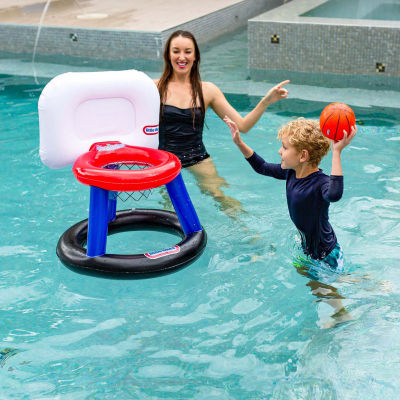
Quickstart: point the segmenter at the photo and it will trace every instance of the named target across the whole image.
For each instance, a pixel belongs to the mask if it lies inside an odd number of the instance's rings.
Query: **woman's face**
[[[171,40],[169,54],[172,67],[175,73],[182,74],[190,72],[192,67],[195,60],[195,49],[193,41],[189,38],[179,36]]]

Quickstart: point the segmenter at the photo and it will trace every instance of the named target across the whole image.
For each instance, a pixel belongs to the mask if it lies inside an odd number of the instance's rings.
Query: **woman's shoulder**
[[[212,91],[215,90],[219,90],[218,86],[211,82],[207,81],[202,81],[202,87],[203,91],[206,90]]]
[[[222,93],[218,86],[211,82],[206,82],[202,81],[202,86],[203,94],[207,102],[209,102],[218,97],[220,93]]]
[[[160,79],[152,79],[155,84],[158,85]]]

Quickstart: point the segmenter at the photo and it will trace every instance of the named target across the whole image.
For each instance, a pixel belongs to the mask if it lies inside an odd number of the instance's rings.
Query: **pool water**
[[[387,0],[383,1],[369,0],[328,0],[317,7],[301,15],[303,16],[312,17],[335,18],[365,19],[374,20],[383,20],[400,21],[400,0]]]
[[[3,166],[0,217],[0,399],[274,399],[397,399],[400,386],[398,379],[399,338],[400,175],[399,171],[400,135],[400,114],[396,108],[352,105],[359,122],[357,138],[343,153],[345,191],[341,201],[330,206],[331,221],[345,253],[347,279],[333,284],[353,320],[328,328],[333,312],[326,299],[311,294],[309,279],[297,272],[293,265],[296,249],[296,231],[288,216],[284,184],[254,173],[231,141],[228,129],[212,111],[207,112],[205,142],[220,174],[229,183],[224,193],[241,201],[246,212],[236,220],[227,216],[211,197],[201,193],[193,176],[184,170],[183,177],[200,219],[208,234],[208,244],[203,254],[195,263],[173,274],[146,280],[115,280],[79,275],[64,267],[55,254],[56,242],[65,230],[88,215],[89,189],[75,180],[70,169],[50,170],[41,163],[38,154],[39,143],[37,101],[43,86],[34,85],[30,77],[1,76],[0,80],[1,162]],[[292,97],[271,107],[245,139],[267,160],[279,162],[276,132],[282,124],[301,115],[315,119],[327,103]],[[110,237],[108,251],[126,253],[157,250],[176,244],[176,236],[151,232],[131,232]],[[165,203],[162,192],[156,189],[147,201],[119,203],[118,208],[162,208]],[[260,98],[228,93],[229,99],[242,114],[246,113]],[[329,154],[322,164],[325,173],[331,171]]]

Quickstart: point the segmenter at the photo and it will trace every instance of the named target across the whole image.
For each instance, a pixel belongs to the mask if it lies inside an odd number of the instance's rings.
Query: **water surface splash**
[[[35,65],[35,60],[37,48],[39,40],[40,34],[44,19],[51,2],[51,0],[47,0],[42,12],[37,31],[35,41],[32,58],[32,62],[33,76],[36,84],[38,84],[37,75]]]

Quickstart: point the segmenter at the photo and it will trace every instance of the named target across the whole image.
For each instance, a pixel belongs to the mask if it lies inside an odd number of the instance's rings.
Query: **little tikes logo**
[[[159,125],[147,125],[149,126],[144,126],[143,130],[144,134],[149,135],[154,135],[159,133]]]
[[[98,152],[105,151],[113,151],[122,148],[126,147],[124,146],[126,145],[120,143],[118,144],[114,144],[98,145],[97,144],[96,149]]]
[[[154,259],[155,259],[173,254],[179,253],[180,251],[180,247],[176,245],[166,249],[154,252],[148,253],[144,253],[144,254],[147,258]]]

